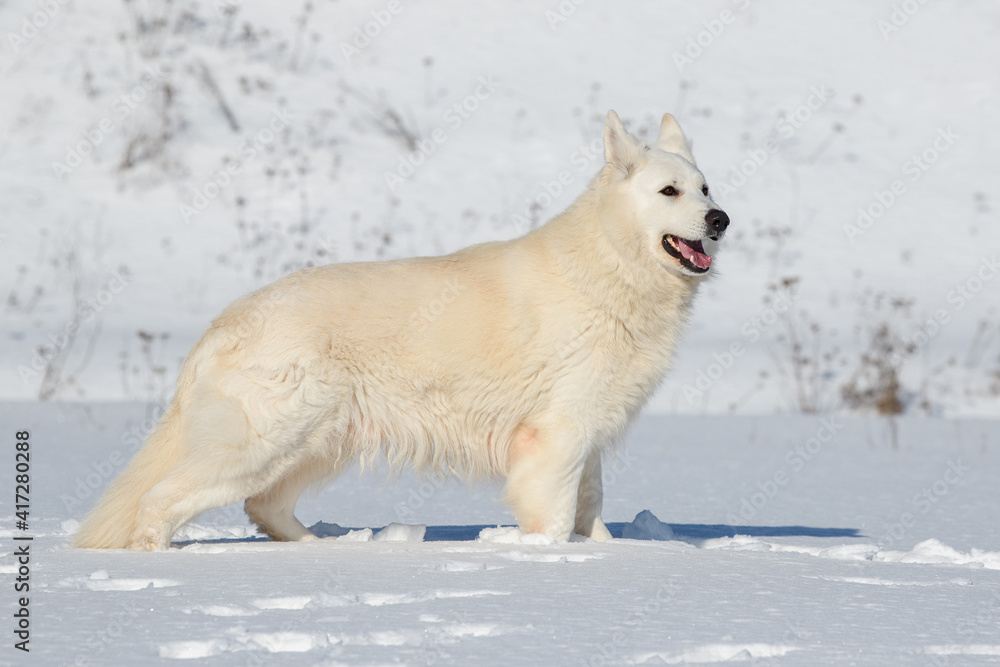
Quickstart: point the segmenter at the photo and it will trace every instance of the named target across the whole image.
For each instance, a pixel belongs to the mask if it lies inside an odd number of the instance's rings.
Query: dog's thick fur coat
[[[203,335],[182,367],[173,402],[143,448],[83,522],[74,542],[81,548],[167,549],[175,530],[204,510],[244,500],[250,519],[275,540],[316,539],[292,514],[302,490],[332,480],[350,464],[385,457],[394,467],[410,462],[420,471],[506,479],[505,498],[523,530],[566,540],[574,532],[602,541],[610,536],[602,520],[601,453],[618,440],[663,378],[705,270],[666,252],[668,236],[711,247],[725,229],[708,214],[718,214],[677,122],[666,114],[656,146],[646,147],[625,131],[612,111],[605,130],[605,166],[586,190],[566,211],[522,238],[473,246],[444,257],[322,266],[294,273],[231,304]]]

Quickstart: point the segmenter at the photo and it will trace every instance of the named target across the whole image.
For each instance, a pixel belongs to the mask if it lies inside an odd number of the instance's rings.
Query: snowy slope
[[[840,409],[839,390],[858,364],[865,344],[856,327],[885,321],[916,346],[901,369],[908,410],[935,414],[996,415],[1000,390],[999,290],[977,278],[1000,245],[1000,228],[995,224],[1000,83],[996,76],[1000,9],[991,1],[918,3],[915,14],[894,16],[892,3],[842,2],[834,6],[758,1],[588,3],[400,3],[393,14],[384,3],[357,0],[279,5],[232,1],[172,3],[100,1],[64,4],[31,38],[9,43],[1,64],[6,92],[1,101],[0,285],[9,290],[3,318],[3,397],[158,401],[168,393],[180,361],[209,320],[235,297],[306,263],[444,253],[474,242],[513,236],[562,210],[599,167],[602,115],[615,107],[635,132],[649,137],[663,111],[675,112],[696,144],[697,158],[734,222],[715,280],[704,293],[674,375],[650,406],[656,411],[760,413],[803,408],[779,363],[790,356],[779,338],[788,319],[767,311],[768,284],[798,277],[796,305],[817,321],[822,340],[840,348],[842,357],[821,378],[822,407]],[[46,385],[40,347],[60,341],[76,309],[103,300]],[[0,24],[17,36],[38,6],[28,0],[0,6]],[[908,314],[854,304],[866,291],[915,300]],[[149,361],[141,355],[140,329],[163,342]],[[713,357],[736,343],[744,350],[728,369]],[[947,322],[927,334],[925,323],[942,310]],[[875,212],[868,229],[859,228],[859,208]],[[128,286],[115,292],[117,271]],[[712,371],[707,389],[696,382]]]
[[[996,499],[1000,429],[996,422],[903,419],[895,448],[882,421],[851,418],[643,417],[618,457],[607,461],[605,517],[618,540],[550,545],[537,538],[519,540],[510,517],[496,502],[496,489],[424,482],[407,475],[396,482],[350,472],[316,497],[301,502],[297,514],[319,534],[340,537],[309,544],[278,544],[256,536],[238,507],[209,512],[180,533],[169,553],[81,552],[67,546],[80,512],[74,498],[98,491],[133,428],[142,428],[143,406],[135,404],[63,407],[5,404],[3,422],[32,430],[34,482],[32,588],[32,664],[177,664],[174,660],[202,658],[198,664],[486,664],[681,664],[743,660],[776,665],[859,665],[996,664],[1000,659],[1000,516]],[[3,497],[0,515],[5,537],[14,533],[11,500]],[[11,541],[4,539],[2,568],[11,577]],[[398,524],[389,542],[376,535],[388,523]],[[4,664],[22,664],[4,647]]]

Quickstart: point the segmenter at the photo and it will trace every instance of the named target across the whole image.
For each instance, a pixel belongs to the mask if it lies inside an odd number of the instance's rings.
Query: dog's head
[[[625,217],[621,222],[631,226],[629,235],[640,234],[645,251],[652,254],[658,262],[670,271],[691,276],[702,276],[710,271],[713,256],[729,224],[729,217],[714,203],[704,177],[697,167],[688,141],[674,117],[667,113],[663,117],[655,146],[647,147],[626,131],[614,110],[607,114],[604,142],[606,164],[601,176],[602,186],[610,190],[615,199],[615,205]]]

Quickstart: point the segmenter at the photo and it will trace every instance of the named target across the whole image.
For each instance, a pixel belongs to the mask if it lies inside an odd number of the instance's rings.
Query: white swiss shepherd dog
[[[604,130],[605,165],[575,202],[544,226],[514,240],[476,245],[442,257],[322,266],[299,271],[234,302],[215,320],[190,353],[180,373],[173,402],[146,443],[80,526],[74,544],[84,548],[168,549],[175,530],[205,510],[245,500],[247,515],[271,538],[290,542],[317,539],[293,514],[303,490],[330,482],[349,466],[385,459],[396,469],[408,462],[422,473],[505,479],[504,497],[522,530],[565,541],[574,533],[602,541],[611,537],[602,520],[601,456],[620,438],[664,377],[701,282],[705,279],[729,220],[713,201],[675,117],[665,114],[655,146],[647,146],[628,133],[612,110]]]

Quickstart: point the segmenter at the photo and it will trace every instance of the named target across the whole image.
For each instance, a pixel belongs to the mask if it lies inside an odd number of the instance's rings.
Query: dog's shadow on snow
[[[738,535],[754,537],[804,537],[827,538],[859,538],[864,537],[857,528],[828,528],[801,526],[762,526],[690,524],[667,524],[674,533],[674,540],[696,543],[703,540],[731,537]],[[428,526],[423,541],[475,541],[483,529],[497,527],[492,525],[469,525],[465,526]],[[606,525],[613,538],[622,538],[626,522],[606,523]],[[644,537],[656,541],[665,541],[670,538]]]
[[[668,524],[678,538],[700,540],[734,537],[738,535],[754,537],[805,537],[828,538],[860,538],[864,536],[856,528],[826,528],[803,526],[760,526],[711,524]],[[613,537],[620,537],[626,523],[608,523],[607,527]]]
[[[759,526],[716,524],[660,524],[665,530],[647,530],[634,539],[657,541],[683,541],[697,546],[706,540],[740,536],[759,537],[861,538],[865,536],[853,528],[829,528],[802,526]],[[484,529],[498,528],[495,524],[487,525],[427,525],[422,542],[475,542]],[[216,538],[175,541],[172,546],[179,548],[197,544],[221,544],[264,543],[271,542],[266,536],[248,536],[237,538]],[[312,532],[322,538],[335,538],[349,533],[352,529],[320,522],[311,527]],[[605,524],[613,538],[622,538],[626,527],[634,524],[619,522]]]

